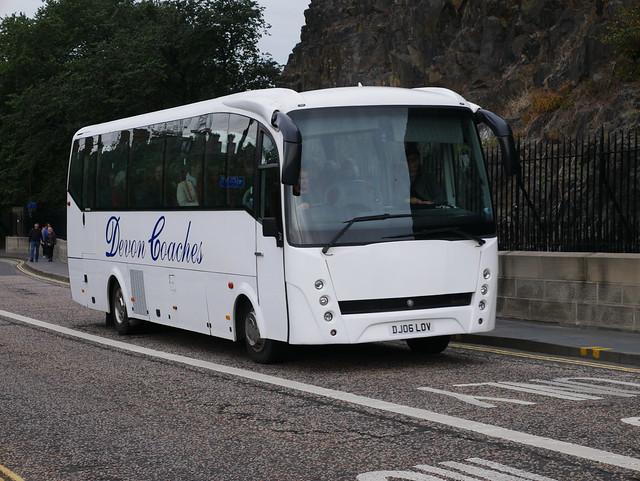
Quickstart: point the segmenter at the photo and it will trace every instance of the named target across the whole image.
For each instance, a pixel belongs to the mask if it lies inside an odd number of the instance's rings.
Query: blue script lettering
[[[145,245],[144,241],[138,240],[124,240],[120,238],[120,218],[113,216],[108,221],[106,226],[105,239],[109,249],[104,253],[108,257],[113,257],[117,255],[121,257],[141,258],[145,258]]]
[[[169,242],[163,241],[160,238],[166,223],[165,217],[163,216],[158,219],[153,229],[151,236],[148,241],[150,248],[151,257],[154,261],[163,260],[184,263],[182,262],[197,264],[201,264],[203,260],[202,243],[189,243],[189,237],[191,225],[191,220],[188,224],[185,236],[184,241],[179,243],[173,241]]]

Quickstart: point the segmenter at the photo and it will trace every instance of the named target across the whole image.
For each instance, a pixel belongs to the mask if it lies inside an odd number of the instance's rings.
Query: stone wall
[[[16,256],[15,257],[28,259],[29,255],[29,242],[27,237],[6,236],[5,239],[5,245],[6,253]],[[57,239],[57,244],[54,250],[53,259],[60,262],[67,263],[67,245],[66,240],[61,239]],[[39,254],[42,255],[42,249]]]
[[[540,252],[502,252],[500,256],[500,279],[498,297],[498,317],[548,322],[564,325],[605,328],[640,332],[640,254],[568,253]]]

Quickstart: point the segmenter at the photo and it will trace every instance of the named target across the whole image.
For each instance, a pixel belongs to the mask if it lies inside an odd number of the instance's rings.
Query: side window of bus
[[[259,218],[279,216],[280,208],[280,188],[278,154],[274,141],[265,132],[261,132],[261,146],[260,167],[260,201]]]
[[[164,146],[163,137],[154,136],[150,130],[146,128],[134,129],[129,170],[130,174],[129,189],[129,196],[130,206],[137,208],[160,208],[162,204],[162,186]]]
[[[85,143],[83,169],[83,184],[82,205],[84,209],[93,209],[95,205],[96,175],[96,168],[99,144],[98,137],[94,137],[92,138],[86,138]]]
[[[86,139],[79,139],[74,141],[70,164],[68,190],[71,196],[81,209],[85,207],[82,205],[83,191],[84,152]]]
[[[126,188],[127,166],[129,151],[129,146],[130,132],[127,130],[101,135],[100,150],[98,159],[97,172],[96,207],[100,209],[122,208],[126,206]]]
[[[227,145],[229,125],[229,114],[211,114],[209,132],[206,141],[204,164],[204,201],[206,207],[217,208],[224,208],[226,205],[226,189],[224,185],[226,181]]]
[[[177,197],[177,192],[178,186],[182,179],[184,174],[184,165],[181,153],[182,140],[180,136],[171,135],[164,138],[165,152],[164,194],[164,206],[170,208],[178,206]]]
[[[203,166],[207,133],[194,131],[190,135],[182,137],[182,149],[184,169],[184,175],[177,189],[177,200],[179,206],[203,206]]]
[[[253,180],[255,160],[255,151],[258,125],[256,121],[247,117],[233,114],[230,117],[227,148],[228,160],[226,174],[223,185],[226,190],[227,208],[245,208],[253,213]]]

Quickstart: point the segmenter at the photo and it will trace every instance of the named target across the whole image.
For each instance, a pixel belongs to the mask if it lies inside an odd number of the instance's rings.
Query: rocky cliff
[[[636,128],[640,117],[640,82],[623,81],[617,73],[619,58],[612,47],[601,40],[623,7],[638,5],[636,0],[311,0],[300,42],[294,49],[282,74],[281,86],[302,90],[359,84],[412,87],[423,86],[443,86],[458,91],[469,100],[509,118],[517,131],[537,136],[579,135],[599,129],[604,124],[608,130]]]

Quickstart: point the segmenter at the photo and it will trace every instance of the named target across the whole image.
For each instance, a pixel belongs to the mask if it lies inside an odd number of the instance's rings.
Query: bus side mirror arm
[[[262,219],[262,232],[264,237],[274,237],[276,240],[276,245],[279,247],[283,247],[283,237],[282,232],[278,225],[277,219],[274,217],[266,217]]]
[[[497,115],[489,111],[480,108],[475,114],[476,123],[483,123],[488,126],[496,137],[500,146],[502,156],[503,166],[506,174],[510,176],[519,174],[520,168],[520,162],[519,155],[516,148],[512,130],[508,123],[503,119]]]
[[[273,126],[283,133],[284,147],[281,182],[285,185],[297,185],[299,181],[301,161],[302,139],[298,128],[288,115],[276,110],[273,114],[271,122]]]

